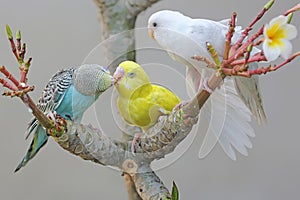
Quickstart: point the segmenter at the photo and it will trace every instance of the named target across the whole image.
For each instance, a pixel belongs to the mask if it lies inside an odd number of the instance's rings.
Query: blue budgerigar
[[[62,70],[56,73],[50,80],[43,91],[38,103],[38,107],[46,114],[56,113],[68,120],[71,120],[76,122],[80,122],[84,113],[98,98],[103,92],[113,85],[114,81],[107,68],[94,64],[86,64],[76,68],[71,68]],[[15,172],[27,164],[27,162],[35,156],[42,147],[46,144],[48,137],[45,129],[44,129],[35,118],[30,121],[27,131],[27,139],[30,134],[34,133],[33,139],[27,152],[23,159],[16,169]]]

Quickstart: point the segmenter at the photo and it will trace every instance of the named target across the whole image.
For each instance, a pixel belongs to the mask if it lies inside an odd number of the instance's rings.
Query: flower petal
[[[284,29],[286,34],[286,38],[285,39],[289,40],[294,39],[297,35],[297,30],[295,26],[291,24],[287,24],[283,26]]]
[[[275,39],[279,37],[285,37],[285,30],[281,28],[286,25],[287,21],[287,17],[281,15],[277,17],[272,19],[269,24],[269,26],[268,24],[264,30],[264,34],[265,38],[274,39]]]
[[[264,38],[268,38],[267,31],[269,28],[269,24],[265,24],[264,27],[263,34]]]
[[[287,23],[288,17],[281,15],[279,16],[274,18],[270,21],[269,26],[271,27],[275,25],[281,26]]]
[[[263,51],[265,56],[268,62],[269,60],[270,62],[275,60],[279,57],[280,53],[280,48],[278,46],[272,47],[269,45],[267,40],[266,39],[263,43]]]
[[[280,53],[283,58],[286,59],[287,59],[291,56],[292,52],[292,46],[291,42],[287,40],[283,40],[282,42],[282,46],[280,47],[281,53]]]

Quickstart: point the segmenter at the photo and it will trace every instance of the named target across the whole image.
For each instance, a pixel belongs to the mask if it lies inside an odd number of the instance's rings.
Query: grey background
[[[258,126],[253,123],[257,136],[252,140],[254,148],[249,151],[249,157],[239,155],[236,162],[231,161],[222,151],[219,145],[203,160],[198,160],[198,153],[205,131],[198,131],[195,139],[191,138],[192,145],[178,148],[177,154],[184,153],[176,162],[170,163],[157,172],[165,183],[170,188],[174,179],[179,187],[181,199],[270,199],[274,200],[285,199],[298,199],[300,191],[299,122],[299,109],[300,96],[298,90],[300,69],[298,59],[278,72],[261,77],[261,85],[263,92],[265,107],[269,121],[268,125]],[[127,195],[123,180],[118,171],[82,160],[61,149],[51,138],[40,154],[16,175],[13,171],[25,153],[30,141],[24,142],[24,132],[31,115],[19,100],[0,97],[0,125],[1,129],[0,150],[1,163],[0,178],[0,199],[22,199],[27,200],[46,199],[126,199]],[[9,49],[5,34],[5,24],[10,24],[14,30],[21,29],[23,34],[23,40],[28,43],[28,55],[33,56],[33,64],[30,73],[30,81],[38,89],[31,95],[36,101],[41,91],[53,73],[64,67],[81,64],[88,53],[93,48],[100,42],[100,28],[97,18],[97,10],[92,1],[68,0],[21,1],[11,0],[0,0],[0,64],[8,67],[12,72],[17,73],[17,65]],[[233,11],[237,11],[239,24],[246,25],[267,1],[232,0],[226,1],[211,0],[207,1],[195,1],[163,0],[141,14],[137,21],[137,27],[145,27],[149,16],[154,12],[163,9],[179,10],[190,16],[215,19],[221,19],[229,17]],[[99,101],[85,121],[100,124],[107,134],[114,133],[112,137],[118,137],[118,131],[110,113],[110,101],[104,98]],[[142,51],[137,60],[143,63],[152,62],[163,62],[176,67],[179,71],[183,69],[163,53],[152,58],[150,54]],[[268,16],[264,18],[266,22],[298,2],[295,0],[283,0],[277,2]],[[158,82],[170,79],[167,71],[160,73],[150,73],[151,79]],[[183,96],[182,90],[183,80],[178,81],[173,79],[168,82],[170,87]],[[142,48],[144,44],[157,45],[145,34],[139,34],[137,44]],[[293,23],[299,28],[300,22],[300,14],[296,12]],[[295,51],[300,49],[299,36],[293,42]],[[94,119],[93,112],[96,111],[98,121]],[[101,55],[99,55],[99,64],[101,64]],[[111,90],[105,96],[110,96]]]

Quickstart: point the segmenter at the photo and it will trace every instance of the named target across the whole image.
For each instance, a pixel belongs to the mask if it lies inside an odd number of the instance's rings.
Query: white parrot
[[[258,81],[258,75],[251,78],[235,77],[226,77],[221,87],[211,94],[211,104],[206,103],[203,109],[207,118],[211,120],[205,140],[211,142],[204,142],[200,150],[199,155],[201,158],[208,154],[218,140],[226,153],[231,159],[236,160],[236,156],[232,146],[243,155],[248,155],[247,148],[253,147],[248,136],[254,137],[255,133],[250,124],[252,114],[260,125],[262,121],[266,121],[266,116],[263,108]],[[212,75],[214,70],[206,67],[206,63],[197,61],[191,58],[194,55],[204,56],[212,61],[211,57],[207,50],[206,45],[207,42],[211,43],[219,55],[223,55],[225,44],[226,34],[228,30],[229,19],[223,20],[218,22],[206,19],[193,19],[176,11],[164,10],[152,14],[148,21],[148,30],[150,37],[157,41],[158,44],[167,51],[171,58],[187,66],[186,75],[187,90],[190,96],[193,96],[199,89],[204,80]],[[242,31],[241,27],[237,26],[232,41],[234,44],[239,38]],[[249,68],[257,68],[259,64],[253,63]],[[252,54],[259,52],[258,48],[253,48]]]

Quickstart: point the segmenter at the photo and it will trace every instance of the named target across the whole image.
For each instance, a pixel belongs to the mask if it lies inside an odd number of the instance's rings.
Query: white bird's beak
[[[154,33],[153,29],[149,28],[148,29],[148,33],[150,38],[154,40],[155,40]]]

